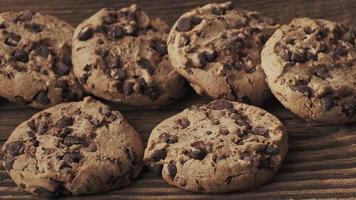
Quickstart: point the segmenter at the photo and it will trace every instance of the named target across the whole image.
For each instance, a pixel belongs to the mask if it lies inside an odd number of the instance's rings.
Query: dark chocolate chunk
[[[23,149],[24,145],[22,141],[17,141],[15,142],[11,142],[7,144],[6,145],[5,149],[6,149],[7,154],[11,156],[12,157],[18,156],[19,154],[23,153]]]
[[[72,134],[72,129],[67,127],[62,128],[64,129],[59,130],[58,135],[58,137],[63,138],[64,138],[70,134],[71,132]]]
[[[324,96],[320,99],[321,101],[321,103],[324,109],[327,111],[334,107],[335,105],[334,98],[330,95],[326,95]]]
[[[70,66],[67,64],[63,62],[60,62],[56,64],[54,68],[54,73],[60,76],[64,76],[69,74],[71,70],[71,66]]]
[[[203,160],[207,154],[207,151],[205,149],[199,148],[198,149],[194,149],[190,151],[189,156],[190,158],[198,160]]]
[[[214,110],[219,110],[228,109],[228,110],[234,107],[233,104],[223,99],[219,99],[214,101],[209,105],[209,107]]]
[[[296,62],[303,63],[307,61],[307,55],[305,51],[301,52],[295,52],[291,53],[291,56],[290,61]]]
[[[42,90],[38,92],[35,97],[36,101],[40,103],[41,104],[46,105],[51,103],[51,102],[47,95],[48,95],[47,91],[43,90]]]
[[[20,18],[22,21],[31,21],[33,16],[33,15],[37,14],[33,11],[31,10],[26,10],[22,12]]]
[[[16,61],[25,63],[28,62],[29,58],[28,52],[26,50],[22,49],[18,49],[13,53],[13,57]]]
[[[175,135],[171,135],[165,132],[163,133],[158,137],[166,143],[169,144],[173,144],[177,142],[178,142],[178,137]]]
[[[348,49],[347,51],[346,47],[341,44],[337,44],[335,48],[335,51],[336,55],[341,56],[346,56],[348,53]]]
[[[236,61],[232,64],[234,65],[232,65],[235,70],[241,70],[245,68],[243,63],[239,61]]]
[[[151,158],[154,162],[157,162],[161,160],[166,158],[167,153],[166,150],[162,149],[158,150],[156,150],[152,153]]]
[[[86,150],[86,151],[90,152],[94,152],[97,151],[97,147],[96,144],[92,143],[90,144],[89,145]]]
[[[229,130],[224,129],[220,130],[220,134],[223,135],[227,135],[231,132],[227,131]]]
[[[269,145],[269,147],[268,145],[264,151],[266,154],[270,154],[275,155],[279,153],[280,152],[278,148],[274,146]]]
[[[41,197],[43,197],[51,199],[55,197],[54,192],[52,192],[43,187],[36,187],[33,192],[37,194]]]
[[[225,15],[226,14],[226,10],[223,8],[213,7],[212,12],[211,10],[212,14],[217,15]]]
[[[16,159],[15,158],[11,158],[9,159],[5,159],[4,164],[6,170],[8,171],[12,170],[13,166],[14,163]]]
[[[125,95],[131,95],[134,91],[133,89],[134,83],[130,82],[125,82],[123,85],[123,91]]]
[[[144,89],[143,92],[144,95],[149,97],[151,101],[155,101],[159,96],[159,91],[157,87],[148,87]]]
[[[171,161],[168,163],[167,170],[168,168],[168,173],[171,179],[174,179],[176,175],[177,171],[177,168],[174,162],[175,161]]]
[[[199,24],[202,20],[201,18],[196,17],[192,16],[194,17],[186,17],[179,20],[177,24],[176,30],[179,32],[186,32],[191,30],[194,26]]]
[[[68,116],[65,116],[57,122],[56,125],[57,128],[62,128],[60,129],[70,126],[72,126],[74,122],[74,119],[73,118]]]
[[[148,60],[144,58],[140,58],[137,62],[138,66],[140,66],[142,68],[147,70],[149,74],[152,74],[150,75],[154,74],[154,68],[149,60]]]
[[[20,41],[21,40],[21,36],[15,33],[11,32],[9,32],[5,40],[5,44],[10,45],[8,46],[16,47]]]
[[[108,38],[112,40],[117,39],[118,39],[122,38],[125,34],[125,29],[124,29],[120,26],[112,26],[108,28],[107,32]]]
[[[67,101],[73,101],[78,100],[78,97],[76,93],[69,89],[64,89],[62,92],[62,98],[66,100]]]
[[[188,119],[184,118],[183,119],[179,119],[177,120],[177,124],[181,126],[182,129],[186,128],[190,125],[190,121]]]
[[[51,50],[46,46],[37,44],[33,46],[32,49],[35,54],[44,58],[49,58],[47,57],[51,54]]]
[[[321,40],[327,36],[327,30],[324,28],[320,28],[317,32],[316,34],[316,38],[319,40]]]
[[[79,33],[77,38],[78,38],[79,41],[86,41],[91,38],[92,38],[92,37],[94,34],[94,29],[91,27],[85,26],[87,27],[82,28],[82,29]]]
[[[283,59],[287,61],[291,61],[291,52],[288,50],[283,50],[283,52],[282,50],[280,54]]]
[[[69,146],[80,144],[84,144],[87,142],[82,138],[74,136],[66,136],[63,141],[64,145]]]
[[[201,68],[204,68],[207,64],[208,63],[205,52],[203,52],[199,54],[198,57],[198,58],[200,65]]]
[[[163,167],[163,165],[161,164],[152,164],[148,166],[150,170],[154,172],[155,174],[160,175],[161,175]]]
[[[29,30],[31,32],[38,33],[42,32],[45,26],[40,24],[34,23],[28,23],[30,24],[26,24],[24,25],[25,29]]]
[[[66,80],[57,79],[55,85],[56,89],[57,88],[67,89],[68,88],[68,84]]]
[[[25,98],[20,96],[15,96],[15,99],[16,103],[24,105],[28,105],[30,103],[32,102],[25,100],[27,99],[23,99]]]
[[[356,103],[353,104],[349,103],[346,103],[342,104],[342,111],[345,115],[349,117],[353,117],[356,113]]]
[[[68,165],[71,165],[71,163],[79,163],[82,158],[82,155],[78,152],[74,152],[72,153],[68,153],[64,155],[62,159],[63,159],[64,163]]]
[[[331,77],[329,71],[324,67],[320,67],[318,68],[317,68],[314,74],[319,77],[325,80],[327,78]]]
[[[154,40],[150,42],[150,47],[156,51],[160,56],[163,56],[167,54],[167,45],[165,41],[161,40]]]

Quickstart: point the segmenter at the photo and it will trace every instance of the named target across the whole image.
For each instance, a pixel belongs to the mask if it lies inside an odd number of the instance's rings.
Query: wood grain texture
[[[76,197],[69,197],[65,199],[150,199],[154,200],[161,199],[261,199],[346,198],[356,199],[356,124],[340,126],[333,126],[304,121],[282,107],[278,102],[275,101],[265,108],[282,120],[286,127],[289,135],[289,153],[280,172],[271,182],[260,188],[246,192],[221,195],[205,195],[186,192],[170,186],[160,178],[145,170],[136,182],[125,188],[100,195]],[[44,13],[55,15],[75,25],[98,10],[103,7],[114,7],[118,8],[133,3],[137,3],[145,9],[150,15],[163,18],[171,24],[184,12],[196,6],[205,4],[212,1],[204,0],[141,0],[137,1],[117,0],[0,0],[0,11],[31,9]],[[346,23],[356,26],[356,4],[355,0],[246,0],[238,0],[234,2],[236,6],[244,9],[257,10],[281,23],[288,22],[293,16],[305,16],[328,19]],[[140,133],[146,143],[151,129],[162,120],[179,112],[190,105],[206,103],[210,100],[206,97],[197,97],[192,91],[181,100],[160,110],[139,109],[115,104],[109,104],[115,109],[120,110],[130,122]],[[0,98],[0,146],[5,142],[8,136],[15,127],[38,111],[13,104]],[[0,170],[0,199],[34,199],[35,197],[24,192],[14,184],[1,165]]]

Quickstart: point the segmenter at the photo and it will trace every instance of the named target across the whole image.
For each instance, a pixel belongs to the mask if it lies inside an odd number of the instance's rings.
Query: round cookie
[[[313,120],[330,123],[347,123],[356,121],[356,64],[355,31],[339,23],[319,19],[299,18],[295,18],[288,25],[284,25],[273,34],[266,44],[262,52],[262,66],[267,77],[267,81],[272,91],[279,101],[286,107],[304,119]]]
[[[108,9],[102,9],[79,25],[75,31],[73,39],[73,53],[72,57],[76,76],[88,91],[96,96],[112,101],[137,106],[157,107],[169,103],[182,96],[184,92],[184,79],[176,73],[170,63],[167,53],[166,40],[169,29],[168,25],[162,20],[149,18],[146,13],[135,5],[118,10]]]
[[[172,64],[177,71],[188,80],[198,94],[206,94],[214,98],[222,98],[232,100],[237,100],[257,105],[262,105],[271,94],[265,81],[265,77],[260,65],[260,52],[265,42],[274,31],[277,26],[272,20],[261,16],[259,13],[249,11],[233,9],[232,2],[217,4],[210,4],[187,12],[181,16],[173,26],[169,35],[168,44],[168,51]]]
[[[55,17],[27,10],[22,12],[8,12],[0,14],[0,95],[9,100],[16,103],[28,105],[37,108],[45,108],[63,102],[78,100],[82,98],[83,94],[82,88],[74,76],[71,61],[71,41],[73,29],[69,24]]]
[[[209,193],[218,193],[247,190],[259,186],[271,179],[281,166],[288,149],[287,136],[281,123],[276,117],[259,108],[236,102],[232,102],[220,99],[199,107],[194,106],[176,115],[165,120],[155,127],[150,136],[144,156],[144,163],[157,173],[162,175],[165,180],[170,184],[189,191]]]
[[[44,197],[53,197],[71,194],[75,195],[104,192],[109,190],[116,189],[129,184],[138,176],[142,168],[143,145],[139,135],[118,111],[111,111],[109,107],[87,96],[83,101],[57,105],[34,115],[33,117],[16,128],[3,146],[2,150],[5,157],[4,165],[11,177],[17,185],[29,192]]]

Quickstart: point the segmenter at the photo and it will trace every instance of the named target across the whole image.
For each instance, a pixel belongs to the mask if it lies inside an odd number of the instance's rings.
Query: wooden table
[[[284,165],[277,176],[271,182],[260,188],[246,192],[221,195],[208,195],[186,192],[170,186],[147,170],[131,185],[122,189],[95,196],[67,197],[67,199],[166,199],[265,199],[338,198],[356,198],[356,125],[333,126],[314,123],[304,121],[282,107],[275,99],[271,106],[265,108],[283,121],[288,131],[290,148]],[[142,6],[150,15],[162,18],[172,24],[179,15],[192,8],[210,2],[202,0],[144,0],[138,1],[114,0],[0,0],[0,11],[31,9],[44,13],[55,15],[75,25],[98,10],[103,7],[114,7],[119,8],[135,2]],[[350,0],[250,0],[238,0],[234,2],[237,7],[258,11],[281,22],[288,22],[293,16],[305,16],[329,19],[342,22],[356,26],[356,0]],[[198,97],[191,90],[186,97],[175,103],[160,110],[149,110],[117,105],[111,105],[115,109],[120,110],[131,123],[140,133],[146,142],[152,128],[162,120],[179,112],[192,104],[201,104],[209,101],[208,97]],[[25,107],[16,105],[0,98],[0,144],[4,143],[11,132],[17,125],[38,111]],[[0,170],[0,199],[35,199],[35,197],[23,191],[14,184],[1,165]]]

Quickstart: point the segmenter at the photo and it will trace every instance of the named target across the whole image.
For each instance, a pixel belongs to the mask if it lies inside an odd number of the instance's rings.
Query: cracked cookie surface
[[[78,100],[82,99],[83,93],[82,88],[74,76],[71,60],[71,41],[73,29],[69,24],[55,17],[27,10],[20,12],[8,12],[0,14],[0,95],[9,100],[17,103],[31,106],[37,108],[45,108],[59,103]]]
[[[218,4],[210,4],[197,8],[182,15],[173,26],[169,35],[168,44],[168,51],[173,67],[183,76],[187,79],[198,94],[206,94],[214,98],[222,98],[232,100],[236,100],[251,104],[262,105],[271,94],[265,81],[265,77],[260,65],[260,52],[265,42],[277,27],[272,20],[264,17],[256,12],[233,9],[232,2]]]
[[[184,80],[179,74],[174,71],[170,63],[167,53],[166,40],[169,27],[164,21],[154,18],[149,18],[146,13],[135,5],[118,10],[108,9],[101,10],[79,25],[74,33],[73,42],[73,61],[75,73],[79,80],[89,92],[97,96],[111,101],[138,106],[148,106],[157,107],[169,103],[182,96],[184,92]]]
[[[170,184],[189,191],[209,193],[217,193],[246,190],[259,186],[271,179],[281,166],[287,151],[287,135],[281,122],[274,116],[259,108],[236,102],[219,99],[201,107],[193,106],[176,115],[165,120],[155,127],[150,135],[144,157],[144,163],[155,172],[162,175],[165,180]]]
[[[262,52],[262,66],[267,77],[267,81],[273,93],[282,104],[301,117],[306,119],[329,123],[348,123],[356,121],[356,60],[355,31],[339,23],[319,19],[299,18],[295,18],[288,25],[284,25],[271,36]]]
[[[113,111],[107,106],[87,96],[82,102],[60,104],[45,110],[37,114],[16,128],[2,147],[2,151],[5,156],[4,165],[14,182],[24,190],[43,197],[55,197],[61,195],[98,193],[122,187],[132,182],[139,174],[142,168],[143,145],[140,136],[118,111]]]

